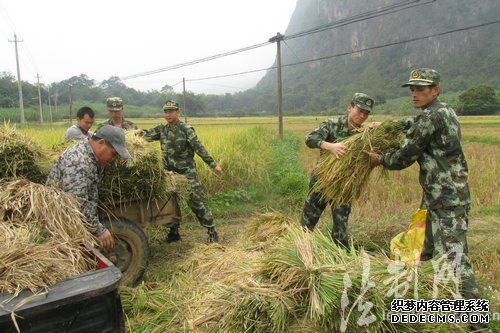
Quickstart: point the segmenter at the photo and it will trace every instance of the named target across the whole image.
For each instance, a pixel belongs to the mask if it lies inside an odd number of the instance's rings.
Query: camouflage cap
[[[179,108],[179,104],[176,102],[172,100],[167,100],[163,105],[163,110],[178,110]]]
[[[106,103],[107,109],[110,111],[118,111],[123,110],[123,102],[121,98],[119,97],[109,97],[111,98],[107,98]]]
[[[363,93],[355,93],[351,102],[355,105],[359,107],[360,109],[365,110],[371,112],[374,104],[374,100],[372,98],[367,95]]]
[[[412,85],[417,86],[422,86],[439,85],[440,80],[440,76],[438,72],[432,69],[426,68],[422,68],[418,69],[411,70],[409,81],[401,86],[403,87],[412,86]]]

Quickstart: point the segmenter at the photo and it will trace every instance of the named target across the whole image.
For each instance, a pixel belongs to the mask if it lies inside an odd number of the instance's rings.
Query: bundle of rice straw
[[[441,297],[447,298],[453,295],[453,284],[448,281],[435,281],[432,264],[428,263],[416,268],[392,262],[386,257],[370,254],[362,250],[358,252],[353,249],[346,251],[339,247],[331,241],[331,237],[320,232],[304,232],[298,228],[291,228],[289,233],[277,241],[273,247],[267,249],[260,263],[260,272],[263,279],[275,284],[283,291],[292,295],[294,307],[292,311],[293,317],[309,321],[315,326],[321,327],[327,332],[336,332],[345,324],[347,332],[398,332],[410,330],[411,325],[394,325],[384,319],[395,292],[392,282],[397,275],[405,277],[405,290],[401,284],[398,291],[409,297],[417,293],[422,299],[430,299],[435,287],[439,289]],[[370,303],[369,315],[377,319],[366,328],[357,321],[368,313],[363,313],[362,304]],[[342,323],[341,318],[349,319],[347,323]]]
[[[387,153],[395,150],[399,148],[404,139],[404,135],[403,126],[396,121],[385,121],[379,126],[375,128],[364,127],[360,133],[354,135],[342,141],[346,147],[345,153],[340,159],[330,154],[326,154],[315,170],[317,180],[311,191],[314,192],[320,192],[323,200],[328,201],[331,205],[335,207],[346,203],[350,203],[359,197],[367,182],[372,169],[369,164],[369,155],[365,152]]]
[[[41,288],[45,289],[57,282],[66,278],[86,272],[95,267],[94,259],[89,256],[84,245],[94,246],[97,241],[88,231],[79,208],[78,202],[71,195],[56,188],[33,183],[25,180],[14,180],[0,184],[0,241],[3,245],[0,254],[0,292],[7,292],[16,295],[23,289],[28,289],[35,292]]]
[[[248,275],[248,271],[253,269],[253,265],[257,255],[254,251],[247,251],[243,248],[239,247],[227,248],[217,244],[212,244],[208,245],[201,245],[194,249],[193,253],[189,257],[181,266],[181,271],[185,273],[192,280],[207,280],[211,279],[219,282],[240,281],[244,275]]]
[[[15,127],[11,127],[8,123],[4,123],[3,127],[0,127],[0,180],[10,178],[23,177],[38,183],[43,183],[47,177],[50,161],[45,157],[46,155],[41,146],[36,143],[28,137],[16,132]]]
[[[206,299],[209,301],[207,311],[208,315],[197,318],[194,324],[197,326],[207,323],[206,328],[206,332],[252,332],[256,333],[279,332],[286,332],[287,326],[293,319],[293,311],[296,305],[290,292],[283,291],[278,285],[263,283],[251,278],[229,285],[223,285],[217,286],[216,290],[215,297]],[[211,319],[219,319],[209,321]]]
[[[167,199],[172,192],[180,194],[187,192],[187,180],[184,176],[165,172],[161,154],[143,139],[131,133],[126,135],[126,146],[132,157],[128,160],[118,159],[106,166],[103,178],[100,184],[99,190],[100,200],[106,207],[118,207],[122,204],[129,202],[140,200]]]
[[[384,318],[394,296],[395,289],[410,299],[418,292],[418,298],[431,299],[434,287],[439,287],[439,297],[451,298],[452,290],[445,280],[435,281],[431,263],[424,264],[420,267],[406,267],[390,261],[387,257],[353,250],[347,252],[333,243],[330,236],[318,231],[305,233],[299,225],[291,225],[283,235],[275,237],[273,242],[262,251],[249,250],[246,234],[242,236],[233,250],[212,245],[193,248],[190,258],[195,257],[164,282],[140,286],[122,293],[122,301],[130,323],[130,330],[136,332],[260,332],[284,333],[289,332],[339,332],[344,318],[345,332],[415,332],[415,324],[392,324]],[[417,331],[428,332],[435,331],[435,324],[420,324]],[[363,326],[358,322],[374,315],[377,320],[368,326]],[[285,216],[274,213],[273,220],[288,220]],[[364,305],[373,305],[365,313]],[[267,230],[265,222],[258,224]],[[449,324],[446,328],[457,325]]]
[[[247,236],[250,241],[264,242],[273,241],[278,238],[284,235],[292,224],[291,219],[277,212],[268,212],[270,213],[259,214],[251,221],[247,229]]]

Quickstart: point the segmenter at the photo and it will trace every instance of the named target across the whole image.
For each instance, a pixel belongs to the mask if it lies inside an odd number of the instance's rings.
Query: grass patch
[[[500,204],[495,204],[497,205],[480,207],[474,208],[473,206],[472,210],[472,214],[474,215],[481,216],[486,216],[493,215],[500,216]]]
[[[487,137],[471,136],[464,136],[463,139],[464,141],[469,142],[473,142],[482,143],[500,146],[500,139],[491,137]]]
[[[282,140],[275,138],[271,141],[272,158],[268,165],[269,175],[274,193],[279,196],[286,197],[290,203],[296,205],[304,200],[307,193],[307,188],[308,178],[305,170],[298,157],[298,153],[303,143],[300,139],[291,132],[285,131]]]

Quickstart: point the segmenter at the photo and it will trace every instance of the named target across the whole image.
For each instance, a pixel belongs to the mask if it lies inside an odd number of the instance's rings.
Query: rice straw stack
[[[95,246],[96,240],[88,231],[76,200],[70,195],[56,188],[33,183],[22,179],[0,183],[0,241],[3,245],[0,254],[0,292],[12,293],[16,295],[23,289],[28,289],[34,292],[41,288],[45,289],[56,282],[72,276],[80,274],[94,268],[94,261],[87,252],[84,245]]]
[[[14,127],[9,125],[8,123],[4,123],[0,130],[0,180],[10,178],[23,177],[35,182],[42,183],[45,181],[50,165],[49,160],[45,157],[46,155],[40,145],[39,145],[28,137],[17,132]]]
[[[164,169],[161,154],[142,138],[131,133],[126,135],[126,141],[127,149],[133,157],[128,160],[118,159],[106,166],[103,177],[99,189],[100,200],[106,207],[118,207],[125,203],[140,200],[146,200],[149,202],[154,199],[166,199],[172,192],[176,192],[182,196],[187,190],[187,179],[182,175],[167,173]]]
[[[385,121],[379,126],[375,128],[364,127],[361,132],[350,137],[342,141],[346,147],[345,153],[340,159],[331,154],[326,154],[315,170],[317,180],[311,191],[321,193],[321,198],[336,207],[346,203],[350,203],[359,198],[367,182],[372,169],[369,164],[369,156],[367,152],[385,153],[393,151],[399,148],[404,138],[403,126],[395,121]]]

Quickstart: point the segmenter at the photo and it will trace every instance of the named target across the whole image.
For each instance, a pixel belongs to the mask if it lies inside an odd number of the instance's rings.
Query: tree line
[[[171,86],[166,85],[160,90],[149,90],[145,92],[128,87],[117,77],[113,76],[99,84],[84,74],[41,87],[41,94],[42,102],[45,106],[49,104],[49,93],[51,106],[62,105],[68,106],[71,102],[75,105],[88,104],[97,105],[96,109],[97,117],[106,117],[107,113],[104,106],[107,97],[118,96],[122,98],[126,107],[128,117],[154,117],[161,114],[161,106],[166,99],[173,99],[177,101],[183,106],[185,97],[186,109],[191,117],[230,116],[237,117],[262,115],[267,116],[275,114],[276,106],[276,91],[257,87],[246,91],[232,94],[216,95],[196,94],[188,91],[184,94],[175,92]],[[284,88],[284,108],[288,115],[297,115],[318,114],[329,110],[328,114],[343,112],[353,88],[341,93],[330,90],[312,93],[308,86],[302,85],[300,91]],[[459,114],[466,115],[484,115],[498,113],[500,109],[498,99],[494,88],[485,84],[471,88],[459,95],[457,105],[453,105]],[[19,108],[17,81],[12,74],[5,72],[0,72],[0,109],[6,110]],[[38,87],[28,82],[22,81],[23,103],[26,108],[38,108]],[[379,105],[385,102],[382,84],[375,97]],[[3,118],[12,121],[18,121],[16,113],[4,112]],[[54,120],[70,117],[66,113],[56,113]],[[373,79],[376,75],[369,73],[373,84]]]

